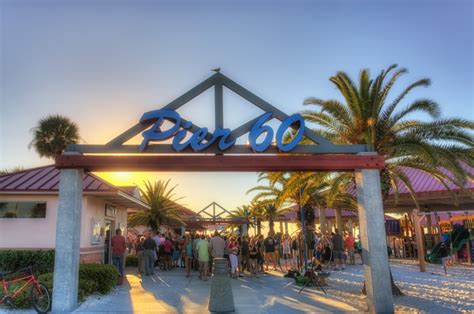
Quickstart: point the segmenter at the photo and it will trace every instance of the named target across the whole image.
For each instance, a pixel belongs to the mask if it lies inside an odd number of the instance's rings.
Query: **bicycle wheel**
[[[44,284],[38,283],[38,285],[33,285],[31,291],[31,302],[35,310],[39,313],[47,313],[51,308],[51,298],[50,293]]]

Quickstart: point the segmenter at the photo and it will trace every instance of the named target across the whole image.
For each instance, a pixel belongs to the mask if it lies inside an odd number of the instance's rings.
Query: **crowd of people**
[[[231,277],[236,278],[240,276],[258,276],[264,272],[270,270],[286,272],[292,269],[301,269],[305,255],[309,263],[325,265],[334,269],[345,269],[348,259],[350,264],[355,264],[355,253],[361,254],[360,241],[356,241],[351,233],[347,233],[344,238],[337,229],[332,234],[322,234],[313,232],[311,236],[306,237],[307,245],[306,251],[301,234],[291,236],[287,234],[269,234],[266,238],[262,235],[248,236],[229,235],[225,236],[216,231],[213,235],[199,234],[187,234],[183,236],[173,236],[169,234],[150,232],[129,242],[129,252],[137,255],[138,263],[138,273],[146,276],[153,275],[156,269],[166,271],[176,268],[184,268],[186,272],[186,277],[191,276],[191,270],[199,271],[199,278],[206,281],[212,271],[212,263],[214,258],[227,258]]]

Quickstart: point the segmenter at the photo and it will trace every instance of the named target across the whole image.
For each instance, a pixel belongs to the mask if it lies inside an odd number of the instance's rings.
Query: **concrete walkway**
[[[183,269],[177,269],[169,272],[157,271],[153,277],[139,277],[128,269],[127,282],[109,295],[102,297],[97,296],[89,299],[78,308],[76,312],[98,313],[111,312],[130,312],[141,313],[145,312],[164,313],[207,313],[210,285],[210,280],[206,282],[199,280],[195,272],[191,278],[186,278]],[[327,296],[313,288],[304,290],[301,294],[298,293],[299,287],[294,285],[294,280],[285,278],[275,273],[266,275],[259,278],[247,278],[231,279],[235,305],[237,313],[290,313],[313,312],[345,312],[358,311],[358,309]]]

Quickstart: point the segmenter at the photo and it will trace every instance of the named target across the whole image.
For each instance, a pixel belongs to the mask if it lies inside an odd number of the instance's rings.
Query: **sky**
[[[340,97],[327,78],[339,71],[345,71],[355,79],[362,68],[368,68],[374,76],[393,62],[409,69],[409,73],[400,79],[394,93],[415,80],[426,77],[432,80],[431,87],[417,90],[407,100],[430,98],[438,102],[445,117],[474,118],[473,41],[474,2],[469,0],[431,1],[215,1],[113,1],[109,0],[59,1],[0,0],[0,53],[0,169],[21,166],[25,168],[51,164],[53,160],[41,159],[28,145],[32,138],[31,130],[41,118],[51,114],[65,115],[78,123],[84,144],[103,144],[136,123],[144,112],[160,108],[212,74],[211,69],[219,66],[224,74],[288,114],[304,110],[303,99],[312,96],[325,99]],[[101,175],[117,184],[138,184],[145,179],[171,179],[172,184],[178,184],[177,195],[185,198],[180,202],[197,211],[214,201],[230,210],[249,201],[252,197],[245,192],[256,184],[256,173],[115,173]],[[224,126],[234,128],[261,112],[230,92],[224,91]],[[214,128],[212,89],[186,105],[178,112],[202,127]]]

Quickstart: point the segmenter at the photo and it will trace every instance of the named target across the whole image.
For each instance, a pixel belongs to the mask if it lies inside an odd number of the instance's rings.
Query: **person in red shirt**
[[[349,261],[351,265],[355,265],[355,253],[354,248],[355,250],[354,244],[355,246],[355,240],[351,233],[348,233],[344,241],[345,241],[345,246],[347,250],[349,258]]]
[[[126,243],[125,239],[122,235],[122,231],[119,227],[117,230],[116,228],[116,234],[112,239],[111,243],[112,247],[112,259],[113,263],[117,268],[119,272],[119,277],[118,284],[122,284],[123,282],[124,268],[124,256],[126,249]]]
[[[171,270],[171,260],[172,262],[171,255],[172,255],[173,245],[169,237],[167,237],[165,238],[164,247],[165,261],[164,270]]]

